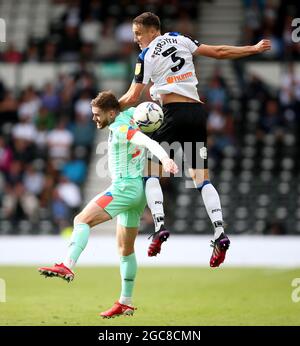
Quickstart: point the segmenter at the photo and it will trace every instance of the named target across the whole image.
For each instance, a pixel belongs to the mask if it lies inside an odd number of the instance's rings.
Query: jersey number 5
[[[179,64],[171,68],[172,73],[173,72],[176,72],[180,70],[183,66],[185,63],[185,59],[182,58],[177,56],[176,55],[177,48],[173,46],[169,48],[162,53],[162,56],[166,57],[170,55],[173,62],[176,63],[178,60],[179,62]]]

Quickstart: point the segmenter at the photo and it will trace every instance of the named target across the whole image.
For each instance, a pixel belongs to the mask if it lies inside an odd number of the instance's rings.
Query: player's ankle
[[[129,297],[121,296],[119,300],[119,303],[123,305],[132,306],[133,306],[132,301],[132,297]]]

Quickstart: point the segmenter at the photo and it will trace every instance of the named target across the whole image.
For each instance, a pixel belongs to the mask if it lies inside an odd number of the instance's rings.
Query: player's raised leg
[[[134,244],[138,231],[137,227],[126,227],[119,224],[117,226],[117,241],[120,257],[120,264],[121,286],[122,287],[121,292],[120,299],[114,303],[112,307],[106,311],[100,313],[100,316],[104,318],[110,318],[122,315],[133,315],[135,309],[132,304],[132,297],[136,274],[137,272],[137,263],[134,250]]]
[[[154,221],[155,229],[154,233],[149,237],[152,238],[151,243],[148,248],[148,256],[150,257],[155,256],[160,253],[162,243],[168,239],[170,232],[165,228],[164,223],[164,214],[163,199],[163,195],[159,179],[162,173],[162,169],[161,165],[153,161],[148,160],[148,164],[147,171],[148,176],[144,176],[145,186],[145,193],[147,201],[148,206],[150,210]]]
[[[69,282],[73,280],[75,275],[72,269],[73,269],[76,263],[82,252],[85,248],[88,242],[91,227],[111,219],[111,216],[97,203],[98,197],[90,201],[87,205],[74,219],[74,226],[68,251],[64,261],[51,267],[42,267],[38,268],[39,272],[46,277],[59,277]]]
[[[212,242],[213,252],[210,261],[210,267],[218,267],[224,261],[226,253],[230,245],[230,241],[228,237],[224,231],[224,225],[221,205],[219,195],[217,191],[212,184],[209,179],[209,169],[189,169],[190,174],[196,186],[198,191],[201,193],[208,216],[209,216],[214,228],[214,239]]]

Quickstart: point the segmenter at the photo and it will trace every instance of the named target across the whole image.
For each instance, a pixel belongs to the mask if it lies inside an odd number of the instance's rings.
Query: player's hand
[[[165,172],[174,174],[178,173],[178,168],[176,164],[173,160],[168,157],[162,159],[162,164]]]
[[[257,53],[261,53],[263,52],[271,49],[271,41],[267,39],[263,39],[254,46],[257,52]]]

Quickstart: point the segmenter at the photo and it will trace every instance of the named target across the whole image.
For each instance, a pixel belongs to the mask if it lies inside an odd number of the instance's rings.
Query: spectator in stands
[[[70,158],[71,149],[73,142],[73,136],[71,132],[66,128],[67,123],[67,119],[61,118],[54,129],[49,132],[48,136],[48,140],[49,156],[52,161],[57,169]]]
[[[96,59],[98,60],[107,61],[109,62],[120,58],[120,54],[119,47],[118,43],[115,38],[115,23],[116,21],[114,17],[108,17],[103,24],[100,36],[96,46]]]
[[[125,21],[117,26],[115,36],[116,39],[119,44],[119,49],[123,57],[129,57],[134,50],[133,40],[132,25],[132,19],[130,18],[126,18]]]
[[[6,174],[8,173],[12,162],[13,156],[13,154],[11,148],[8,146],[7,145],[5,140],[3,136],[0,136],[0,171],[5,173]]]
[[[246,102],[248,100],[254,99],[258,101],[262,104],[264,104],[266,100],[270,97],[267,85],[256,75],[253,73],[248,75],[248,79],[249,79],[246,84],[244,92],[244,97],[246,98]]]
[[[284,51],[284,55],[285,59],[287,59],[291,60],[294,55],[296,56],[297,54],[297,46],[292,40],[292,32],[294,29],[293,25],[292,27],[292,22],[294,18],[294,17],[290,15],[287,15],[284,19],[284,24],[283,33],[282,38],[283,36]]]
[[[180,12],[179,16],[176,22],[176,31],[180,32],[186,35],[188,35],[192,37],[195,37],[196,33],[195,32],[195,26],[193,21],[191,21],[190,15],[188,12],[184,11]]]
[[[0,101],[0,124],[2,124],[6,122],[10,122],[14,123],[17,122],[18,116],[17,118],[18,103],[16,99],[11,91],[4,91],[3,93],[3,97]]]
[[[20,116],[20,120],[17,124],[13,126],[12,131],[12,135],[14,140],[24,140],[30,143],[33,143],[35,139],[36,133],[36,129],[31,119],[31,116],[24,113]]]
[[[41,101],[33,86],[28,86],[23,93],[20,104],[18,110],[19,119],[28,118],[29,121],[33,121],[33,119],[37,114],[39,110],[41,105]]]
[[[72,1],[67,1],[67,8],[63,15],[62,20],[64,24],[68,26],[79,27],[80,21],[81,21],[80,16],[80,1],[78,0],[70,0]]]
[[[298,109],[297,104],[300,104],[300,78],[297,74],[295,70],[295,67],[293,63],[290,63],[288,66],[287,71],[284,71],[284,72],[281,79],[280,77],[281,84],[280,89],[280,101],[283,108],[285,110],[291,109],[295,111]]]
[[[222,85],[222,80],[219,75],[218,73],[215,73],[212,78],[205,93],[207,101],[208,101],[209,105],[214,106],[219,105],[223,106],[226,104],[227,98],[227,92],[224,85]]]
[[[75,114],[83,118],[91,119],[91,108],[90,104],[91,98],[88,91],[85,90],[81,92],[80,98],[76,101],[74,106],[75,112]]]
[[[42,191],[44,184],[44,176],[41,172],[37,171],[33,164],[27,164],[25,170],[23,177],[23,181],[25,189],[29,192],[37,196],[39,196]]]
[[[279,110],[278,102],[275,100],[271,99],[267,101],[265,109],[263,113],[261,114],[258,125],[257,136],[258,140],[261,140],[264,136],[266,134],[274,134],[277,139],[281,139],[283,134],[284,126],[284,120]]]
[[[57,83],[56,84],[56,88],[59,93],[60,97],[60,113],[63,114],[72,114],[73,110],[73,105],[75,90],[75,81],[73,77],[69,75],[63,74],[61,74]]]
[[[277,220],[273,221],[269,221],[266,225],[265,229],[263,232],[263,234],[270,235],[284,235],[286,234],[286,230],[284,224],[281,222]]]
[[[44,43],[43,51],[41,59],[42,62],[55,62],[57,59],[58,50],[57,43],[54,39],[51,39]]]
[[[4,175],[0,170],[0,206],[2,203],[2,201],[5,189],[6,184]]]
[[[41,95],[41,100],[42,106],[49,110],[49,111],[54,112],[58,111],[60,104],[60,99],[58,94],[55,90],[54,85],[51,83],[47,83],[45,86]]]
[[[60,44],[60,60],[64,62],[70,62],[79,60],[80,56],[81,41],[79,37],[78,31],[78,27],[70,24],[65,26],[64,32],[61,39]]]
[[[30,41],[27,47],[26,51],[24,55],[24,59],[22,59],[26,62],[33,63],[38,62],[40,61],[40,57],[39,50],[37,43],[31,42]]]
[[[73,158],[64,165],[62,169],[62,175],[66,177],[72,182],[77,184],[80,185],[84,182],[86,175],[87,170],[87,166],[85,161],[84,158],[86,154],[86,151],[84,147],[76,147],[75,152],[74,150]]]
[[[75,122],[71,125],[71,129],[74,139],[74,145],[77,146],[83,146],[88,149],[90,149],[91,148],[92,140],[94,136],[95,131],[95,127],[91,120],[91,116],[89,117],[86,116],[79,113],[76,114]]]
[[[7,50],[3,53],[2,57],[2,61],[6,63],[13,63],[17,64],[21,63],[22,59],[22,55],[19,51],[15,49],[14,45],[11,43],[10,43]]]
[[[71,217],[71,214],[70,209],[61,197],[58,190],[54,189],[52,192],[51,203],[51,210],[52,218],[55,224],[58,228],[60,231],[64,228],[69,225],[69,221]]]
[[[21,181],[19,181],[6,187],[6,192],[3,197],[3,210],[5,218],[15,223],[16,222],[25,219],[29,219],[31,222],[35,222],[37,220],[39,203],[37,198],[34,195],[27,191]]]
[[[4,84],[0,78],[0,102],[1,102],[3,101],[6,90]]]
[[[55,119],[54,115],[49,109],[44,106],[42,106],[39,111],[37,115],[34,120],[34,123],[37,129],[45,129],[48,131],[52,130],[54,128],[55,124]]]
[[[21,161],[17,160],[13,160],[11,163],[7,176],[7,183],[11,186],[13,186],[20,182],[22,182],[23,176],[23,166]]]
[[[100,25],[99,21],[95,20],[91,14],[89,14],[81,24],[80,27],[80,37],[81,41],[85,44],[90,44],[94,47],[99,39],[99,36],[101,28],[101,23]]]
[[[72,211],[72,214],[74,214],[81,204],[81,195],[79,187],[68,179],[68,178],[64,176],[60,176],[59,181],[57,188],[58,193],[60,197]]]
[[[26,139],[20,138],[15,138],[13,142],[13,153],[14,159],[19,161],[25,163],[31,162],[35,157],[35,151],[34,142]]]
[[[51,200],[53,196],[53,192],[55,187],[55,179],[52,175],[48,174],[46,174],[44,178],[44,182],[40,198],[40,203],[41,207],[46,208],[51,208]]]
[[[259,1],[253,0],[255,1],[244,1],[246,6],[245,11],[245,38],[246,42],[249,42],[249,44],[253,44],[256,42],[258,34],[262,24],[262,5]]]
[[[221,104],[215,104],[208,116],[207,126],[207,130],[209,135],[208,143],[212,154],[217,161],[221,159],[225,148],[228,146],[233,144],[234,133],[233,128],[233,120],[230,114],[225,115]]]
[[[74,77],[76,82],[75,86],[76,88],[76,92],[74,96],[76,98],[80,97],[85,99],[85,103],[87,98],[91,101],[92,96],[96,94],[98,91],[98,87],[96,86],[96,82],[93,75],[93,72],[88,70],[87,66],[83,63],[81,63],[79,69],[74,73]]]

